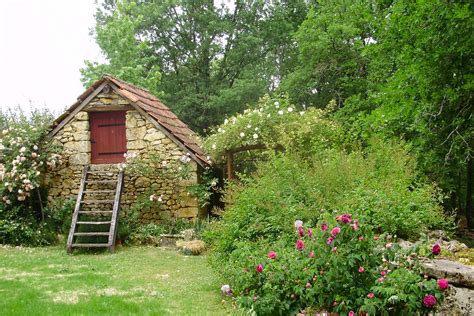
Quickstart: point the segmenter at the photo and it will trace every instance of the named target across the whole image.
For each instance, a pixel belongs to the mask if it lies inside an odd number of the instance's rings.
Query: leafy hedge
[[[442,197],[436,186],[418,181],[413,161],[403,146],[395,144],[383,144],[376,141],[365,151],[356,151],[349,153],[337,150],[326,150],[312,156],[310,160],[301,158],[296,154],[275,155],[270,161],[261,164],[259,170],[253,175],[243,179],[242,183],[229,185],[226,195],[228,206],[221,220],[213,224],[213,229],[208,232],[208,238],[219,255],[231,253],[241,241],[256,242],[262,240],[274,240],[291,236],[292,231],[286,222],[297,219],[316,223],[322,210],[333,210],[342,209],[364,219],[378,231],[385,232],[406,238],[416,237],[430,229],[437,228],[450,228],[452,223],[450,218],[445,217],[439,204]]]

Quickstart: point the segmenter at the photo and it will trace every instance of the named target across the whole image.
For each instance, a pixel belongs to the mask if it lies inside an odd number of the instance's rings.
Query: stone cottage
[[[89,188],[99,189],[99,192],[112,192],[112,199],[101,199],[112,202],[115,196],[115,188],[100,190],[99,184],[109,182],[116,185],[111,179],[116,175],[120,165],[126,162],[126,156],[148,157],[153,155],[159,157],[163,168],[185,164],[190,173],[185,179],[167,178],[160,177],[152,178],[141,175],[128,174],[125,167],[119,199],[120,208],[125,211],[132,206],[140,194],[151,191],[156,195],[161,203],[159,210],[153,209],[144,210],[140,217],[141,222],[157,222],[165,212],[170,217],[192,219],[204,214],[199,208],[197,199],[189,194],[186,188],[190,185],[198,183],[201,173],[209,164],[192,131],[158,99],[148,91],[106,74],[102,79],[96,82],[80,96],[77,101],[66,112],[56,119],[49,134],[55,143],[62,147],[62,164],[47,174],[45,181],[50,201],[60,199],[77,199],[76,212],[81,200],[86,200],[87,183],[91,182]],[[84,179],[85,166],[89,173],[89,179],[96,173],[102,176],[95,181]]]

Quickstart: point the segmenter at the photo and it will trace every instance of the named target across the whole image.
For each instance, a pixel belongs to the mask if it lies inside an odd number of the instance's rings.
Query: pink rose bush
[[[310,225],[306,226],[301,222],[296,225],[289,245],[286,240],[279,240],[272,244],[271,250],[267,249],[260,255],[241,257],[239,262],[245,265],[244,272],[236,272],[232,286],[237,301],[242,307],[251,309],[258,314],[291,314],[295,313],[314,314],[323,311],[334,312],[347,315],[375,315],[387,310],[397,311],[402,314],[415,314],[421,312],[420,308],[433,310],[442,299],[442,291],[448,287],[447,280],[424,280],[416,269],[417,265],[408,260],[405,254],[397,252],[399,247],[387,241],[383,234],[376,238],[370,226],[348,214],[337,215],[330,218],[331,214],[323,213],[320,220],[323,224],[316,225],[322,229],[313,230]],[[393,300],[394,295],[403,299]]]

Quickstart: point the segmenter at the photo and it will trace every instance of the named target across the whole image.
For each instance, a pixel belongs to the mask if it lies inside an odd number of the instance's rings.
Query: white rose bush
[[[343,138],[340,126],[333,120],[329,119],[328,115],[334,106],[331,102],[324,110],[313,108],[306,110],[302,108],[298,111],[298,106],[292,105],[287,95],[272,97],[266,95],[254,106],[237,115],[229,117],[220,125],[213,129],[210,136],[205,141],[204,146],[213,161],[218,163],[224,161],[227,151],[238,151],[242,148],[251,148],[267,149],[259,152],[264,155],[274,150],[303,149],[309,152],[343,143]]]

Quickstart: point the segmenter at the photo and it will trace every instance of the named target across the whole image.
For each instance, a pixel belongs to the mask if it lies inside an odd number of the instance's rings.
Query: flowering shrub
[[[0,243],[23,244],[42,244],[48,242],[42,234],[46,233],[46,227],[47,215],[45,209],[46,205],[42,202],[40,189],[41,177],[46,168],[53,168],[62,163],[61,157],[58,153],[58,149],[45,138],[52,116],[47,112],[34,111],[27,116],[22,111],[12,112],[4,114],[0,113],[0,134],[0,200]]]
[[[222,125],[218,126],[211,131],[211,135],[205,140],[204,147],[211,155],[212,159],[217,162],[222,161],[227,150],[234,150],[243,146],[262,145],[271,151],[275,148],[281,148],[292,151],[297,150],[301,152],[309,153],[340,144],[344,143],[343,134],[341,128],[335,121],[328,119],[328,110],[317,109],[313,108],[306,110],[291,104],[287,96],[275,97],[263,96],[255,107],[246,110],[241,114],[227,118]]]
[[[375,236],[369,224],[353,219],[351,214],[340,215],[336,218],[325,213],[321,218],[320,224],[311,228],[307,226],[301,226],[293,232],[293,242],[279,241],[250,249],[248,245],[234,251],[229,258],[222,259],[220,267],[238,303],[243,307],[251,310],[260,315],[304,313],[312,314],[322,311],[337,312],[343,315],[368,314],[372,315],[387,312],[394,314],[413,314],[433,310],[442,300],[442,290],[448,286],[442,282],[438,286],[434,280],[426,280],[420,277],[417,260],[399,251],[398,247],[386,242],[384,236]],[[223,261],[229,263],[222,269]]]

